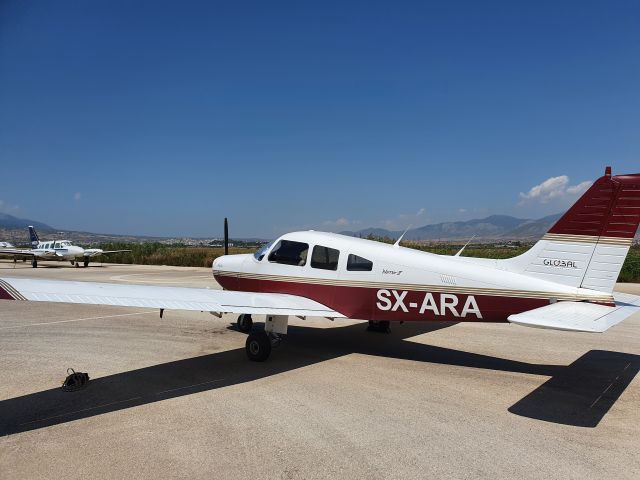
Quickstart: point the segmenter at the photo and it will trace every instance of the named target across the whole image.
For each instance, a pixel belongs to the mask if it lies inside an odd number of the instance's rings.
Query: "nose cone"
[[[217,258],[213,261],[212,266],[212,271],[226,271],[237,272],[242,271],[242,266],[248,255],[243,254],[237,255],[224,255]]]
[[[238,274],[244,271],[243,264],[251,255],[242,255],[227,255],[216,258],[212,264],[212,272],[214,277],[223,289],[228,290],[236,290],[238,287]]]
[[[217,258],[213,261],[212,268],[214,271],[219,270],[229,270],[231,265],[234,263],[232,255],[224,255]]]

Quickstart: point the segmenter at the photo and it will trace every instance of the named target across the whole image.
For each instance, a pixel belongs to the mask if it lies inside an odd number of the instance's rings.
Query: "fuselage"
[[[85,249],[81,247],[73,245],[69,240],[60,240],[54,241],[38,242],[31,251],[39,258],[50,260],[82,260],[85,256]]]
[[[293,294],[310,298],[339,312],[349,318],[379,321],[413,321],[436,320],[506,322],[508,316],[560,301],[584,301],[613,304],[611,294],[566,285],[511,271],[509,262],[503,261],[438,255],[383,243],[330,233],[308,231],[286,234],[254,255],[231,255],[220,257],[213,262],[213,275],[222,287],[229,290]]]

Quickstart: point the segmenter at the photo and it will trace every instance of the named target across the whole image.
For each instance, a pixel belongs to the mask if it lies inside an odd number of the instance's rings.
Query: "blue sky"
[[[293,229],[310,228],[339,231],[374,226],[395,228],[502,213],[531,218],[561,211],[610,163],[617,173],[640,172],[640,8],[637,1],[568,2],[290,2],[40,1],[4,0],[0,10],[0,211],[49,223],[57,228],[128,234],[205,236],[220,234],[223,216],[230,217],[232,235],[270,237]]]

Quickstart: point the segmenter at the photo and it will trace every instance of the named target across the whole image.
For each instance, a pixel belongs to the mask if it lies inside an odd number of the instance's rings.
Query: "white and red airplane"
[[[0,249],[0,256],[14,256],[14,262],[16,257],[31,257],[32,268],[37,268],[38,264],[38,260],[55,261],[67,261],[79,268],[81,262],[87,268],[91,259],[103,254],[107,254],[125,252],[129,252],[132,250],[117,250],[107,251],[100,249],[87,249],[73,244],[68,240],[62,240],[40,241],[33,225],[28,227],[31,242],[33,249],[24,249],[16,248],[11,245]]]
[[[240,314],[237,325],[249,333],[245,350],[251,360],[264,361],[286,332],[290,316],[315,316],[369,320],[372,329],[388,330],[389,322],[446,320],[478,322],[508,322],[535,327],[600,333],[640,310],[640,297],[612,292],[640,221],[640,174],[613,176],[608,166],[604,174],[530,250],[517,257],[501,260],[438,255],[392,245],[330,233],[307,231],[286,234],[254,254],[224,255],[213,262],[213,276],[225,290],[219,290],[12,278],[0,278],[0,298],[6,299],[157,308],[178,309]],[[252,315],[266,315],[264,331],[252,331]]]

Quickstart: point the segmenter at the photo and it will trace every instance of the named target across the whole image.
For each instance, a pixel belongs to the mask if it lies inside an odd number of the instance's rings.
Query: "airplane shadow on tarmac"
[[[291,326],[286,340],[265,363],[248,362],[243,348],[160,364],[91,380],[86,389],[71,393],[56,388],[6,400],[0,402],[0,435],[14,434],[177,397],[252,381],[354,353],[422,362],[546,376],[551,378],[508,409],[512,414],[555,423],[583,427],[596,427],[631,382],[640,369],[640,356],[618,352],[591,350],[568,366],[534,364],[417,343],[404,339],[453,325],[447,321],[428,324],[407,324],[395,327],[390,335],[364,333],[364,324],[326,329]]]

